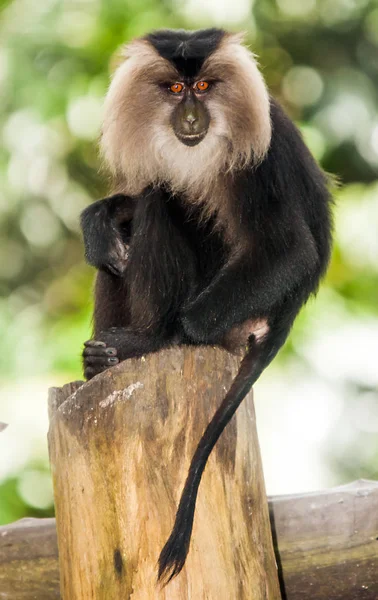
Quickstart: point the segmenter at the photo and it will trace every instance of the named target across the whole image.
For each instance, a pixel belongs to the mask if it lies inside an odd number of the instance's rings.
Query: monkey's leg
[[[117,350],[114,348],[106,348],[106,344],[95,340],[100,331],[106,330],[116,326],[128,326],[130,322],[130,313],[126,280],[124,277],[117,277],[106,271],[101,270],[97,274],[95,286],[95,301],[93,321],[93,338],[90,342],[86,342],[83,354],[84,372],[86,377],[92,376],[118,363]],[[102,351],[95,350],[102,348]],[[101,360],[97,359],[101,356]]]
[[[131,321],[129,301],[128,285],[125,277],[118,277],[107,271],[101,270],[97,273],[95,284],[94,295],[93,336],[95,340],[99,332],[114,327],[124,327],[129,326]]]
[[[129,197],[118,194],[93,203],[84,210],[81,215],[81,225],[83,233],[86,259],[88,263],[99,269],[104,269],[118,276],[123,274],[127,265],[129,245],[131,234],[131,223],[135,208],[136,201]]]
[[[297,239],[289,249],[278,258],[272,259],[272,263],[259,267],[247,256],[226,265],[203,291],[182,310],[182,322],[186,335],[196,343],[220,343],[228,331],[236,325],[241,324],[252,318],[256,319],[274,316],[278,306],[290,297],[290,302],[299,301],[299,306],[305,302],[312,291],[316,289],[321,275],[318,256],[311,234],[308,232],[307,237],[304,233],[301,239]]]
[[[155,351],[172,343],[172,334],[168,334],[164,325],[157,325],[146,332],[138,328],[133,327],[130,312],[127,281],[125,277],[117,277],[105,271],[99,271],[97,275],[95,291],[94,325],[93,338],[84,344],[83,359],[84,375],[88,379],[101,372],[128,358],[140,356]]]

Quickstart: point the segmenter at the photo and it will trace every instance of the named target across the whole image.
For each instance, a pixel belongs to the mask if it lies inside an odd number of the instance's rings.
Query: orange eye
[[[183,88],[184,88],[183,84],[179,83],[175,83],[170,87],[170,91],[173,93],[177,93],[175,94],[182,92]]]
[[[209,83],[205,81],[200,81],[196,83],[194,87],[195,87],[195,89],[201,92],[206,91],[209,87]]]

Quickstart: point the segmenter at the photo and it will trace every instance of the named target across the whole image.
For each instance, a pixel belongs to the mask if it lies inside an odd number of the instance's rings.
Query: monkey
[[[121,361],[177,345],[217,345],[243,357],[237,376],[202,436],[192,460],[171,534],[159,557],[158,579],[166,583],[181,572],[188,554],[198,490],[206,462],[219,437],[248,392],[285,343],[298,312],[312,294],[316,293],[329,263],[332,243],[332,192],[329,178],[316,163],[296,127],[269,92],[255,57],[243,42],[242,35],[213,28],[195,31],[159,30],[130,42],[113,77],[105,101],[100,149],[112,178],[112,195],[91,204],[82,212],[81,221],[87,262],[97,268],[93,338],[83,345],[84,376],[88,379]]]

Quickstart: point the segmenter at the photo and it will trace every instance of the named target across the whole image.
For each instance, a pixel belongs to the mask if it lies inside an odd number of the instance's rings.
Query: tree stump
[[[84,384],[79,382],[50,390],[50,415],[49,448],[55,495],[62,599],[67,600],[185,600],[280,600],[280,594],[256,429],[252,393],[246,399],[221,437],[210,457],[199,490],[190,551],[183,571],[165,587],[157,583],[157,560],[173,526],[175,513],[193,453],[205,428],[229,387],[237,371],[239,360],[219,348],[186,348],[169,349],[138,359],[125,361]]]

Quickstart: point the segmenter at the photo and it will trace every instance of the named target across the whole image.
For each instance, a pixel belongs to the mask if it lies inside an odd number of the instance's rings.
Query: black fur
[[[225,34],[224,30],[214,28],[191,32],[183,30],[166,30],[153,32],[144,38],[153,45],[162,57],[172,62],[184,79],[188,78],[191,79],[195,77],[201,68],[206,58],[216,50]]]
[[[167,581],[182,570],[189,547],[197,492],[206,461],[218,438],[251,387],[284,343],[299,309],[316,290],[329,262],[331,243],[331,200],[326,178],[309,153],[298,131],[277,103],[271,100],[271,113],[273,132],[271,145],[266,157],[258,167],[251,166],[233,175],[229,182],[235,197],[234,209],[239,216],[238,241],[245,240],[247,250],[231,260],[232,250],[223,240],[222,234],[211,221],[203,222],[197,210],[187,208],[183,198],[171,195],[164,187],[149,188],[139,199],[123,198],[123,218],[115,218],[120,212],[120,197],[116,196],[94,204],[84,211],[82,221],[87,259],[98,268],[94,337],[101,345],[90,342],[84,353],[85,373],[88,378],[119,360],[157,350],[173,344],[226,344],[227,335],[232,328],[250,319],[267,318],[270,332],[259,342],[250,336],[248,351],[233,385],[204,434],[193,459],[180,503],[172,533],[160,556],[159,577]],[[123,242],[124,231],[129,231],[130,255],[114,266],[114,246]]]

